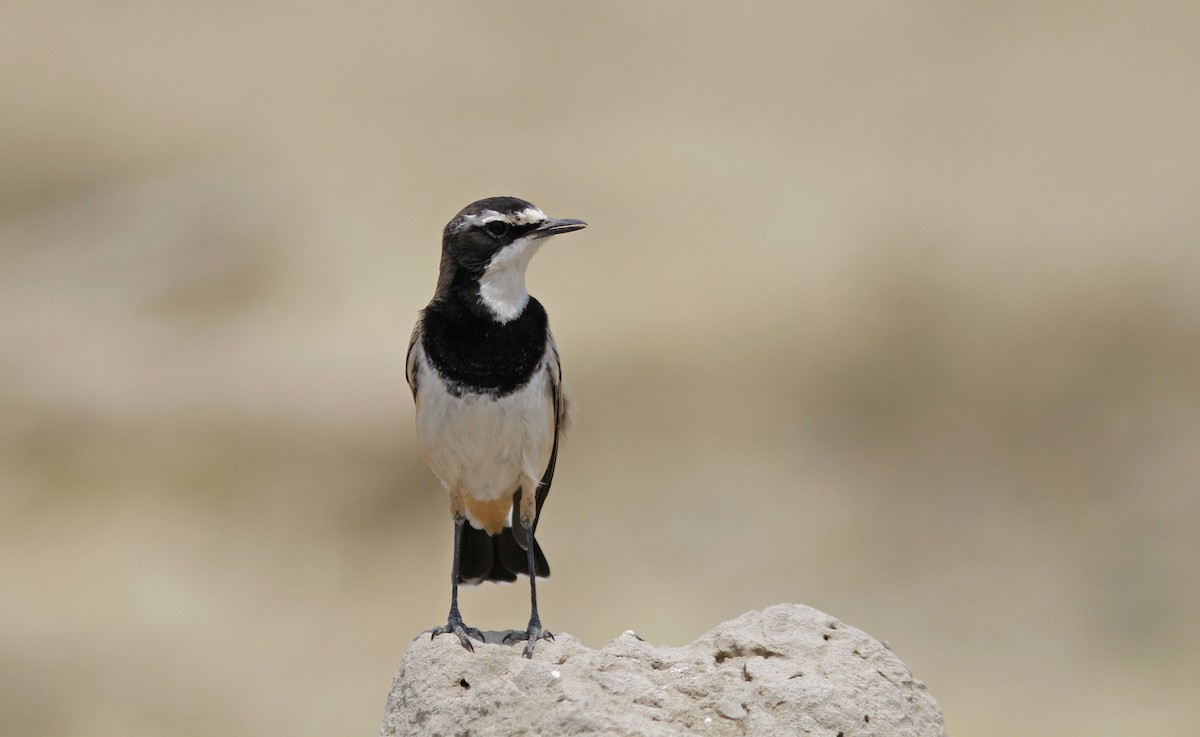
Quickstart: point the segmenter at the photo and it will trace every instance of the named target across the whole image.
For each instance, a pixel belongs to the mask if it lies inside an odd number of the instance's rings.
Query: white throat
[[[496,254],[489,263],[479,283],[479,294],[484,304],[499,322],[503,324],[512,321],[522,314],[530,298],[525,282],[526,270],[531,259],[541,246],[542,239],[521,239],[507,246]]]

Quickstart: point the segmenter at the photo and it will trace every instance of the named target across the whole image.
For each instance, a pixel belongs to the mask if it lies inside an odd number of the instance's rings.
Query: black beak
[[[536,228],[533,232],[538,237],[543,237],[570,232],[582,229],[587,226],[586,222],[576,219],[563,218],[565,219],[547,219]]]

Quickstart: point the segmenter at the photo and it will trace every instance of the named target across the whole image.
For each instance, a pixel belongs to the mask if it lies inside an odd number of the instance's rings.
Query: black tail
[[[477,529],[468,523],[463,526],[460,554],[459,584],[477,584],[485,581],[514,582],[518,574],[529,575],[526,551],[518,545],[512,529],[506,526],[498,536],[491,536],[485,531]],[[550,572],[549,564],[535,538],[534,543],[535,563],[538,577],[548,577]]]

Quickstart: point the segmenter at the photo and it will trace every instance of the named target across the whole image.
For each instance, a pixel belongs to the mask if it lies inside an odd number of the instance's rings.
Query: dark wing
[[[551,393],[555,411],[555,424],[553,445],[549,461],[536,493],[536,512],[534,526],[535,531],[542,506],[549,493],[555,471],[558,448],[564,427],[566,404],[566,399],[561,387],[561,371],[557,361],[557,352],[555,351],[555,364],[551,371]]]
[[[548,464],[537,490],[536,511],[534,526],[535,531],[541,508],[550,490],[555,471],[557,454],[560,442],[566,428],[567,420],[568,402],[563,390],[561,365],[557,347],[551,335],[548,339],[550,359],[547,370],[550,376],[550,389],[554,410],[554,437],[552,450]]]

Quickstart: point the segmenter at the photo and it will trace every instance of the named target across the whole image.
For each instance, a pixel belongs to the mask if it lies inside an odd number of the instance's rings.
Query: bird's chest
[[[511,493],[522,475],[540,474],[544,451],[552,442],[554,429],[547,374],[541,371],[519,388],[502,396],[458,391],[426,363],[425,379],[420,383],[417,395],[417,422],[418,438],[426,460],[439,478],[448,485],[466,487],[475,498],[488,499]]]
[[[518,389],[499,397],[488,394],[462,393],[434,371],[429,371],[428,380],[423,381],[417,394],[419,422],[444,441],[456,440],[456,445],[476,447],[493,446],[507,439],[519,443],[550,411],[548,377],[544,372]]]
[[[422,347],[429,362],[443,380],[448,392],[456,396],[465,397],[470,394],[482,394],[501,399],[526,385],[542,364],[547,345],[548,327],[545,312],[535,299],[531,300],[519,318],[503,324],[474,316],[452,304],[428,310],[423,319]]]

